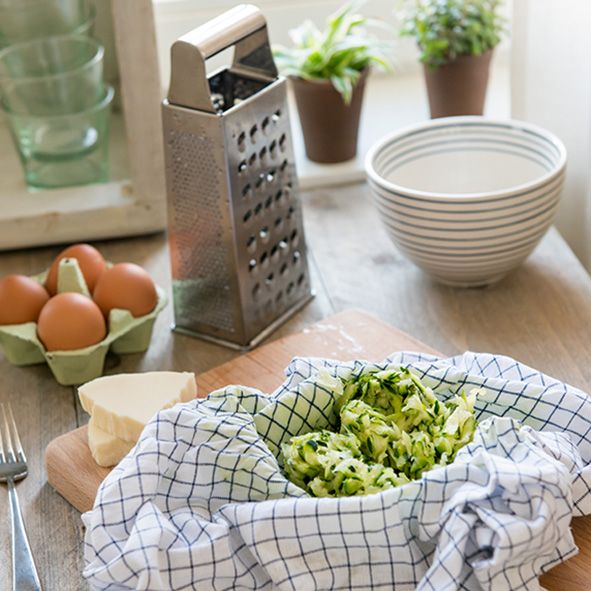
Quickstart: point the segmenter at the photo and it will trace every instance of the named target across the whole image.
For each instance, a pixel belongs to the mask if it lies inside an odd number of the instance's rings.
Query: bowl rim
[[[385,136],[376,142],[369,150],[365,159],[365,173],[376,184],[391,192],[426,201],[451,201],[455,202],[478,201],[484,201],[490,199],[497,199],[502,196],[508,197],[528,193],[548,183],[563,172],[566,166],[567,152],[563,143],[556,135],[542,127],[528,122],[510,118],[492,118],[484,116],[459,116],[434,119],[407,126]],[[557,165],[550,171],[535,180],[520,184],[510,189],[462,194],[431,192],[412,189],[399,185],[380,176],[376,170],[374,164],[375,159],[385,146],[414,132],[425,131],[442,127],[447,127],[455,123],[459,124],[468,123],[479,123],[494,127],[507,128],[534,133],[541,136],[557,149],[559,156]]]

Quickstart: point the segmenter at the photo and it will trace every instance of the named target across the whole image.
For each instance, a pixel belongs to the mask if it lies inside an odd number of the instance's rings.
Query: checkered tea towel
[[[94,508],[82,517],[86,526],[84,575],[95,589],[312,591],[317,590],[468,590],[540,589],[538,575],[577,552],[569,527],[572,515],[591,513],[591,397],[506,357],[471,353],[449,359],[399,352],[380,364],[295,358],[287,368],[285,383],[270,396],[250,388],[230,386],[207,397],[163,411],[146,427],[137,445],[107,478],[98,493]],[[361,497],[313,498],[285,479],[278,460],[280,445],[291,436],[330,426],[335,398],[332,387],[336,376],[344,378],[370,370],[408,365],[443,399],[473,386],[486,389],[477,402],[478,428],[473,442],[459,452],[453,464],[427,472],[420,480],[380,493]]]

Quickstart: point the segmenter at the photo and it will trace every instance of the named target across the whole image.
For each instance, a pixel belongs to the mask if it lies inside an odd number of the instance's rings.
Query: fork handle
[[[12,530],[13,586],[13,591],[43,591],[40,582],[27,536],[14,482],[10,477],[7,481],[10,503],[10,509]]]

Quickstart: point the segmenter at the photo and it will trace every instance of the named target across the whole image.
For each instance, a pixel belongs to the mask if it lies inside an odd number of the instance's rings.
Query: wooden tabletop
[[[313,281],[318,297],[270,338],[300,330],[308,324],[349,307],[364,309],[441,351],[452,354],[467,350],[505,353],[583,389],[591,390],[591,279],[555,229],[550,232],[524,266],[491,288],[464,290],[434,284],[394,249],[379,222],[363,185],[353,187],[319,190],[304,195],[304,212]],[[47,485],[43,464],[43,450],[52,439],[87,422],[72,388],[58,386],[45,366],[18,368],[10,366],[0,354],[0,401],[11,401],[24,447],[30,460],[30,476],[17,486],[33,550],[45,590],[69,591],[88,588],[81,576],[83,565],[82,543],[83,535],[80,515]],[[170,305],[157,321],[152,345],[146,354],[108,358],[107,372],[163,369],[203,371],[236,357],[236,352],[170,332],[172,312]],[[105,242],[98,245],[108,260],[137,262],[145,267],[161,285],[169,287],[169,264],[165,236],[157,235],[152,237]],[[48,266],[58,247],[0,254],[0,275],[15,273],[34,274]],[[6,493],[0,489],[0,589],[8,585],[10,554]],[[563,581],[565,590],[588,589],[586,581]],[[559,577],[560,571],[554,570],[553,578]]]

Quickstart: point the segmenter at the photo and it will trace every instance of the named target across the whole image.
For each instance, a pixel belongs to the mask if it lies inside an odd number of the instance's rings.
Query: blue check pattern
[[[250,388],[230,386],[201,399],[160,412],[145,429],[137,445],[103,482],[92,510],[82,516],[86,529],[84,574],[94,589],[294,591],[335,590],[539,590],[538,575],[577,553],[570,529],[571,516],[591,513],[591,399],[586,394],[506,357],[471,352],[447,360],[414,353],[396,353],[380,364],[295,358],[287,368],[285,382],[271,396]],[[283,477],[278,451],[282,442],[293,435],[332,425],[334,397],[331,386],[335,378],[407,364],[443,398],[473,387],[485,388],[477,402],[478,428],[473,442],[461,450],[452,465],[426,472],[420,480],[370,496],[333,499],[312,498]]]

